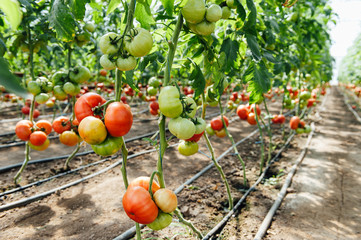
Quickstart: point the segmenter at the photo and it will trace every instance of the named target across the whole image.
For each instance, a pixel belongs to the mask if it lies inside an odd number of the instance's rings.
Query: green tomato
[[[35,96],[35,101],[40,104],[43,104],[47,102],[49,98],[49,95],[46,93],[41,93]]]
[[[75,83],[83,83],[87,81],[91,78],[91,74],[89,69],[86,67],[82,66],[78,66],[71,71],[69,75],[70,80]]]
[[[198,34],[200,33],[198,33],[196,28],[197,24],[195,24],[187,22],[187,25],[190,30],[196,34],[200,35]]]
[[[95,25],[92,23],[89,22],[84,25],[84,29],[92,33],[95,31]]]
[[[184,6],[181,11],[183,16],[187,22],[195,24],[199,23],[203,20],[206,13],[206,8],[204,0],[188,0],[186,4]]]
[[[206,20],[210,22],[216,22],[221,19],[222,15],[222,9],[219,5],[215,4],[212,4],[211,6],[207,8],[206,13]]]
[[[80,93],[80,86],[77,84],[69,82],[68,82],[64,84],[63,89],[65,93],[70,95],[73,96],[74,96]]]
[[[233,9],[237,8],[237,7],[234,2],[234,0],[227,0],[226,3],[228,7]]]
[[[306,131],[302,128],[297,128],[296,131],[297,134],[301,134],[305,132]]]
[[[206,129],[207,134],[211,136],[215,135],[215,131],[213,129],[210,124],[207,124]]]
[[[195,121],[195,125],[196,129],[195,134],[199,134],[205,131],[206,129],[207,124],[206,123],[204,119],[200,118],[196,118]]]
[[[167,117],[171,118],[175,118],[181,115],[183,111],[183,107],[180,98],[180,94],[177,88],[173,86],[167,86],[161,89],[158,99],[160,111]]]
[[[130,56],[126,58],[118,57],[117,62],[117,68],[122,71],[127,71],[132,70],[136,67],[137,63],[136,59],[132,56]]]
[[[30,93],[34,95],[34,96],[39,94],[41,92],[41,88],[39,84],[35,81],[29,81],[27,85],[27,89]]]
[[[107,54],[105,54],[101,56],[100,60],[100,64],[104,69],[109,70],[114,70],[116,68],[116,64],[109,59],[109,55]]]
[[[170,132],[178,138],[181,139],[188,139],[192,137],[195,134],[196,128],[193,122],[188,119],[180,117],[176,117],[178,118],[173,118],[169,121],[168,126]]]
[[[157,88],[161,85],[159,84],[162,82],[155,77],[151,77],[148,82],[149,85],[155,87],[153,88]]]
[[[186,106],[184,110],[185,111],[187,116],[191,118],[195,118],[194,117],[197,111],[197,105],[194,100],[193,98],[187,96],[184,100],[186,104]]]
[[[179,146],[178,144],[178,149],[179,153],[185,156],[189,156],[194,154],[198,152],[199,147],[197,142],[185,141],[181,140]]]
[[[307,100],[311,98],[311,93],[309,91],[305,91],[300,94],[300,99],[303,100]]]
[[[153,230],[160,230],[165,228],[171,224],[172,220],[172,214],[168,213],[165,213],[159,210],[157,218],[151,223],[146,225]]]
[[[157,92],[157,89],[151,86],[149,87],[148,87],[147,91],[148,95],[152,96],[156,96]]]
[[[213,102],[208,102],[208,105],[211,107],[217,107],[218,105],[218,101],[211,101]]]
[[[298,12],[295,12],[291,15],[290,19],[292,22],[296,22],[297,21],[299,16]]]
[[[311,127],[308,125],[307,124],[304,128],[304,133],[308,133],[307,134],[311,132]]]
[[[292,100],[290,104],[286,104],[285,103],[284,108],[288,109],[292,110],[290,109],[294,109],[295,105],[295,102]]]
[[[56,85],[53,90],[54,96],[57,98],[55,99],[61,100],[65,100],[67,98],[67,94],[64,91],[62,86],[58,85]]]
[[[138,57],[142,57],[148,54],[151,50],[153,46],[153,41],[151,33],[145,29],[141,28],[130,29],[130,35],[132,36],[127,36],[125,39],[125,47],[128,52],[133,56]]]
[[[54,86],[57,85],[63,85],[67,78],[68,74],[64,72],[60,71],[54,73],[51,79],[52,81]]]
[[[109,156],[114,154],[120,150],[122,146],[122,138],[120,137],[116,137],[108,136],[105,140],[105,141],[99,144],[95,145],[91,145],[91,146],[95,153],[101,156]]]
[[[197,34],[204,36],[206,36],[210,35],[214,32],[215,28],[215,24],[214,22],[202,21],[202,22],[197,24],[196,27]]]
[[[120,36],[113,32],[109,32],[101,37],[99,41],[99,45],[100,49],[103,53],[104,54],[113,54],[117,53],[120,46]]]
[[[222,19],[228,19],[231,15],[231,10],[228,6],[224,6],[223,8],[222,6]]]

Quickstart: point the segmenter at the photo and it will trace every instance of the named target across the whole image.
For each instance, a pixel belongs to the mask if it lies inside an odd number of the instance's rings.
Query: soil
[[[360,172],[360,164],[356,162],[360,144],[360,138],[356,133],[352,116],[343,105],[342,101],[334,101],[340,97],[336,91],[332,91],[326,102],[326,109],[333,110],[321,114],[322,120],[317,125],[317,135],[311,144],[312,148],[296,176],[292,188],[281,209],[282,213],[277,215],[267,237],[271,239],[278,239],[283,233],[283,239],[291,239],[295,236],[308,239],[300,226],[290,226],[295,222],[303,222],[303,226],[314,226],[315,217],[306,216],[302,209],[312,207],[312,211],[335,213],[335,209],[318,209],[327,206],[318,204],[339,193],[339,189],[332,185],[342,186],[344,192],[342,209],[334,198],[329,200],[341,215],[334,223],[333,228],[339,222],[343,224],[360,222],[360,188],[356,189],[357,176]],[[125,191],[119,166],[98,176],[22,207],[0,212],[0,239],[112,239],[134,225],[124,213],[121,201]],[[229,222],[220,236],[221,239],[251,239],[277,195],[284,179],[283,173],[287,173],[308,136],[304,134],[296,137],[280,161],[274,164],[263,183],[249,197],[241,213]],[[179,208],[186,219],[191,221],[205,234],[218,223],[228,211],[227,193],[217,171],[213,168],[178,194]],[[244,190],[256,181],[259,173],[260,138],[256,135],[238,146],[238,150],[245,161],[248,185],[243,187],[242,166],[233,154],[229,154],[220,162],[229,182],[235,202],[242,197]],[[168,188],[173,190],[210,163],[210,159],[201,153],[190,157],[184,157],[174,148],[168,148],[164,161],[165,180]],[[0,206],[65,184],[97,171],[115,162],[118,158],[80,172],[39,185],[18,193],[10,195],[6,198],[0,196]],[[191,231],[174,218],[172,224],[164,230],[153,232],[146,228],[142,230],[143,238],[154,239],[195,239]],[[130,181],[139,176],[145,175],[149,176],[154,169],[158,154],[154,152],[127,161],[128,177]],[[62,166],[65,160],[61,160],[38,165],[29,165],[24,174],[21,185],[55,174]],[[230,125],[229,129],[236,142],[245,137],[255,129],[246,122],[238,120]],[[132,136],[156,130],[156,121],[134,123]],[[221,139],[214,136],[211,140],[217,157],[231,145],[228,139]],[[14,187],[11,180],[17,169],[0,174],[0,180],[3,191]],[[0,155],[2,165],[23,161],[21,155],[15,155],[21,148],[16,151]],[[72,168],[99,160],[94,154],[75,158],[71,163]],[[153,148],[149,143],[140,140],[128,145],[129,149],[133,153]],[[282,143],[280,126],[272,126],[274,133],[273,142],[278,143],[276,151]],[[54,143],[57,151],[54,155],[65,155],[64,146]],[[275,113],[280,107],[279,98],[276,103],[270,103],[270,110]],[[337,174],[342,170],[342,182],[334,180],[332,173]],[[203,138],[199,143],[201,151],[208,154]],[[337,167],[332,169],[318,170],[324,167],[330,167],[337,163]],[[304,177],[310,182],[307,189],[304,186]],[[295,203],[287,204],[292,194]],[[348,225],[350,232],[357,225]],[[299,179],[304,170],[308,175]],[[301,230],[297,235],[289,230]],[[327,222],[319,230],[325,231]],[[315,159],[321,161],[315,166],[310,165],[316,163]],[[347,159],[349,167],[343,167]],[[309,197],[315,198],[310,205]],[[354,207],[353,212],[346,205]],[[149,114],[141,117],[151,118]],[[351,164],[352,155],[355,166]],[[306,165],[308,157],[311,164]],[[327,125],[329,121],[333,121],[331,125]],[[323,188],[311,189],[316,186]],[[311,115],[314,120],[318,117]],[[346,128],[343,123],[349,124]],[[328,141],[332,148],[327,146]]]

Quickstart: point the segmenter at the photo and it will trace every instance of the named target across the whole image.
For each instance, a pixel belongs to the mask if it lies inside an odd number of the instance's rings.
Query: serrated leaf
[[[26,98],[30,97],[30,96],[25,89],[21,86],[17,77],[10,72],[8,65],[5,59],[1,57],[0,58],[0,85],[3,85],[7,91],[11,92],[26,99]]]
[[[72,0],[71,5],[71,9],[73,14],[77,20],[82,20],[84,18],[85,14],[85,6],[87,2],[87,0]]]
[[[246,71],[245,74],[244,78],[245,78],[248,84],[247,92],[250,92],[250,103],[254,103],[258,102],[263,99],[263,93],[266,93],[270,88],[270,79],[269,79],[271,75],[268,71],[264,63],[262,62],[261,62],[256,66],[254,62],[252,62]]]
[[[253,35],[247,33],[245,34],[247,43],[252,53],[254,59],[258,61],[259,60],[261,59],[261,55],[258,43],[257,41],[257,37]]]
[[[151,11],[150,6],[146,1],[143,5],[143,3],[138,3],[136,6],[135,13],[135,17],[137,21],[139,21],[142,27],[149,30],[152,23],[153,25],[154,21]]]
[[[244,26],[245,29],[254,29],[254,27],[256,24],[257,15],[257,11],[255,6],[253,0],[248,0],[246,1],[247,5],[247,9],[248,8],[250,12]]]
[[[33,11],[33,9],[30,3],[28,2],[30,1],[24,0],[19,0],[20,4],[22,4],[27,10],[28,11]]]
[[[239,50],[239,43],[235,40],[232,41],[230,38],[226,38],[223,42],[220,51],[220,53],[224,52],[226,57],[226,68],[224,69],[228,70],[233,66],[237,59],[237,54]]]
[[[168,15],[171,16],[173,15],[174,5],[174,0],[161,0],[162,3]]]
[[[64,41],[68,41],[72,40],[75,34],[75,29],[76,23],[73,17],[70,13],[71,12],[69,8],[64,4],[62,0],[54,0],[53,4],[50,11],[49,18],[50,27],[54,28],[57,34],[57,37]]]
[[[16,30],[18,27],[20,23],[22,18],[22,14],[19,3],[17,0],[1,0],[0,3],[0,10],[5,14],[6,18],[10,25],[12,29],[12,30]]]
[[[264,57],[269,61],[273,63],[277,63],[277,62],[276,58],[272,55],[272,53],[268,51],[264,51],[263,54]]]
[[[111,0],[108,7],[106,14],[107,15],[111,13],[120,5],[121,1],[122,0]]]
[[[192,87],[195,91],[194,97],[197,97],[201,95],[204,91],[206,83],[204,76],[201,70],[197,64],[192,60],[189,57],[188,59],[192,64],[194,67],[194,69],[190,77],[190,80],[193,80]]]

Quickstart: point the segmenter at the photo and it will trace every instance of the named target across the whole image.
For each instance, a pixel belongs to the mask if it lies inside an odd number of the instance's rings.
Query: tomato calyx
[[[108,100],[108,101],[101,105],[96,106],[92,108],[92,109],[94,116],[100,116],[103,121],[104,119],[104,118],[107,106],[111,103],[115,102],[115,100]]]

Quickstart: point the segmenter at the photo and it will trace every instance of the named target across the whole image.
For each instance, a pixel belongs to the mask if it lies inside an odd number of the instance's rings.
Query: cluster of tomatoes
[[[181,11],[183,16],[187,22],[187,26],[196,34],[200,35],[207,36],[213,33],[216,26],[216,22],[221,19],[228,19],[231,14],[230,8],[236,8],[236,5],[234,4],[234,0],[228,0],[220,5],[215,4],[211,4],[207,7],[204,0],[188,0],[186,4],[183,7]]]
[[[107,102],[103,97],[98,94],[89,92],[80,97],[75,104],[74,111],[76,118],[79,123],[78,130],[80,136],[86,143],[90,144],[95,153],[102,156],[107,156],[115,154],[122,146],[122,139],[121,137],[127,134],[131,128],[133,121],[133,116],[130,107],[122,102]]]
[[[55,72],[52,77],[52,81],[54,86],[53,93],[57,100],[63,100],[67,99],[68,95],[75,96],[81,92],[81,89],[80,84],[81,84],[87,81],[91,78],[91,74],[88,68],[83,66],[78,66],[68,72],[67,73],[62,71]]]
[[[209,136],[215,135],[218,137],[222,138],[226,136],[226,130],[222,120],[222,117],[220,116],[213,118],[210,123],[210,124],[207,125],[206,130]],[[223,115],[223,119],[225,123],[226,127],[230,126],[229,125],[229,121],[227,117]]]
[[[68,117],[62,116],[57,118],[53,121],[53,122],[52,126],[55,132],[59,134],[59,139],[62,144],[69,146],[74,146],[78,143],[82,141],[78,134],[78,127],[79,123],[77,119],[74,119],[72,122]]]
[[[52,129],[52,124],[48,121],[44,120],[40,120],[35,123],[35,125],[32,121],[26,120],[22,120],[17,123],[15,128],[15,132],[18,138],[24,141],[29,141],[28,143],[31,148],[35,150],[42,151],[48,148],[50,141],[49,143],[48,135],[51,133]]]
[[[256,117],[254,109],[256,109],[256,112],[259,117],[261,113],[261,111],[258,105],[254,104],[250,105],[242,105],[244,104],[237,106],[237,114],[241,120],[247,120],[247,122],[251,125],[257,125]]]
[[[229,110],[236,109],[238,104],[242,101],[242,102],[246,102],[249,101],[249,96],[245,90],[238,94],[238,92],[232,92],[232,93],[229,98],[230,99],[227,103],[227,107]]]
[[[197,109],[197,105],[192,97],[185,96],[181,96],[179,91],[177,87],[173,86],[166,86],[161,89],[158,99],[159,103],[159,109],[162,114],[170,119],[168,126],[170,132],[179,139],[181,140],[178,149],[181,154],[188,156],[194,154],[198,151],[198,145],[197,141],[199,141],[205,130],[206,124],[204,120],[200,118],[195,117]]]
[[[153,41],[152,36],[150,32],[142,28],[134,28],[129,31],[128,35],[122,37],[112,31],[102,36],[99,41],[99,47],[103,54],[100,59],[100,63],[103,68],[107,70],[113,70],[117,68],[122,71],[127,71],[132,70],[136,67],[137,63],[136,57],[142,57],[148,54],[151,50],[153,45]]]
[[[21,112],[25,115],[29,115],[30,113],[31,101],[30,99],[25,101],[25,107],[24,105],[21,109]],[[35,119],[39,117],[40,115],[40,111],[38,109],[34,109],[33,112],[33,118]],[[36,102],[35,103],[35,107],[36,107],[40,104]]]
[[[50,96],[49,94],[53,89],[53,84],[51,81],[44,77],[38,77],[37,79],[33,81],[33,80],[27,82],[27,90],[32,94],[35,96],[35,101],[40,104],[44,104],[45,103],[49,100]]]
[[[296,130],[296,133],[299,134],[305,133],[309,133],[311,132],[311,128],[308,124],[307,126],[306,123],[297,116],[293,116],[290,120],[289,125],[291,129]]]
[[[151,187],[152,196],[149,191],[150,183],[150,177],[139,177],[132,181],[129,185],[123,197],[122,201],[124,210],[129,217],[136,222],[142,224],[147,224],[148,227],[154,230],[160,230],[168,226],[172,221],[172,213],[177,207],[177,198],[174,192],[168,189],[164,188],[160,188],[158,184],[153,180]]]

